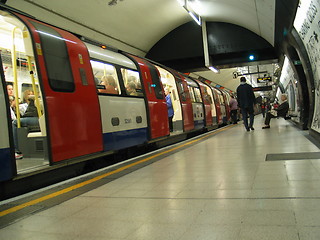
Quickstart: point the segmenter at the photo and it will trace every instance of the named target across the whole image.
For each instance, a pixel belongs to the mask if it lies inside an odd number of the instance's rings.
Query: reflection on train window
[[[70,92],[74,91],[75,87],[68,51],[66,44],[63,37],[54,29],[48,26],[40,24],[34,21],[29,21],[34,25],[38,32],[41,40],[41,46],[43,55],[46,63],[46,67],[50,85],[53,90],[58,91],[66,92]]]
[[[196,102],[202,102],[202,100],[200,90],[199,88],[194,88],[193,87],[194,91]]]
[[[141,83],[139,75],[140,74],[136,71],[122,68],[121,70],[122,76],[126,90],[126,94],[132,96],[143,96],[142,86]]]
[[[91,64],[93,71],[96,84],[98,91],[98,93],[105,94],[110,94],[117,95],[121,94],[121,91],[119,87],[119,83],[117,74],[116,69],[113,65],[97,61],[91,60]]]

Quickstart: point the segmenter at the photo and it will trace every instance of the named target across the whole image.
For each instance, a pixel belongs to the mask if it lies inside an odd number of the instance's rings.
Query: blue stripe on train
[[[118,132],[106,133],[103,134],[104,150],[105,151],[122,149],[141,144],[147,141],[147,128],[140,128],[142,129],[137,129],[121,131]]]
[[[3,181],[8,180],[12,178],[12,166],[11,159],[10,148],[2,148],[4,149],[0,149],[0,181]]]
[[[204,127],[204,120],[196,120],[195,119],[194,124],[195,129],[199,129]]]

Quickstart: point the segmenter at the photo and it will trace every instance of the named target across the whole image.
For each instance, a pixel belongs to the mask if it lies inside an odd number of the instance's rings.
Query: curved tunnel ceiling
[[[260,36],[242,27],[230,23],[214,22],[207,22],[206,24],[209,54],[212,60],[212,65],[224,68],[236,67],[248,62],[248,57],[251,53],[255,55],[255,60],[260,62],[265,61],[272,61],[277,58],[276,54],[272,45]],[[184,72],[191,72],[203,70],[207,70],[204,63],[204,57],[203,40],[201,28],[192,21],[177,28],[168,34],[157,43],[149,52],[146,57],[177,70]]]
[[[71,0],[67,1],[63,0],[48,1],[48,0],[7,0],[6,4],[34,16],[38,19],[43,21],[106,44],[119,49],[141,56],[145,56],[154,45],[171,31],[192,20],[186,10],[175,0]],[[272,46],[277,46],[282,41],[283,29],[289,26],[294,15],[299,0],[188,0],[188,3],[192,5],[197,12],[207,21],[216,22],[222,22],[234,24],[251,31],[264,39]]]
[[[57,0],[53,1],[43,0],[7,0],[6,4],[28,13],[43,21],[48,22],[71,31],[108,43],[114,47],[140,55],[146,54],[152,46],[156,43],[169,32],[192,19],[184,8],[180,6],[177,0],[76,0]],[[250,30],[267,40],[270,44],[274,45],[275,11],[276,0],[191,0],[187,1],[208,21],[217,21],[235,24]]]

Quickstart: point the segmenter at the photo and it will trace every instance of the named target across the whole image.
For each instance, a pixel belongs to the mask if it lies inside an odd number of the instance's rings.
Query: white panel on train
[[[85,43],[88,49],[90,57],[93,58],[101,60],[107,62],[116,64],[132,69],[137,69],[136,66],[133,61],[130,60],[130,59],[123,55],[119,53],[105,49],[103,49],[97,46],[91,44]]]
[[[99,95],[99,97],[101,112],[103,131],[103,133],[107,133],[116,132],[135,129],[147,128],[147,123],[145,103],[143,98],[129,98],[114,96],[105,96]],[[116,119],[119,118],[119,125],[112,124],[112,119]],[[141,117],[141,123],[137,123],[136,117]]]
[[[192,103],[192,107],[193,111],[194,121],[203,121],[204,119],[204,111],[203,104],[201,103]]]

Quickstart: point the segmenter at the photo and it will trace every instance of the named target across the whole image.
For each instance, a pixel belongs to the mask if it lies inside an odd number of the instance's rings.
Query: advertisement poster
[[[307,51],[311,63],[312,71],[314,76],[315,92],[315,105],[314,114],[311,127],[314,130],[320,133],[320,41],[320,0],[304,0],[299,2],[301,3],[298,8],[294,24],[295,29],[298,31]]]

